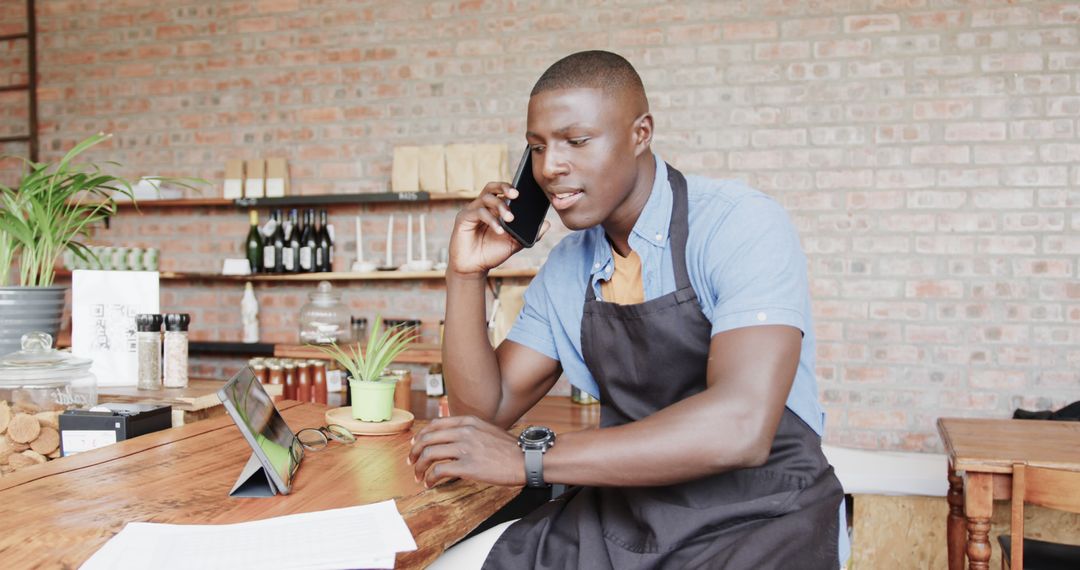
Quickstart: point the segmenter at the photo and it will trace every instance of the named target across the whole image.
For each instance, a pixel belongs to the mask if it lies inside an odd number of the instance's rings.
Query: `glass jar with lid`
[[[300,342],[306,344],[328,344],[334,342],[346,342],[350,340],[350,315],[346,306],[342,303],[340,294],[333,291],[330,282],[324,280],[319,282],[317,290],[309,295],[309,300],[301,309],[299,321],[299,334]]]
[[[30,411],[58,411],[71,408],[90,408],[97,404],[97,379],[90,371],[91,359],[78,357],[52,348],[53,339],[51,335],[43,332],[32,332],[24,335],[21,340],[21,350],[0,357],[0,398],[13,406],[20,406]]]

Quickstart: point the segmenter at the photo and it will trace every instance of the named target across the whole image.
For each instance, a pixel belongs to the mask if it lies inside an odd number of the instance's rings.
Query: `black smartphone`
[[[507,222],[500,217],[499,221],[503,228],[517,241],[526,248],[533,246],[537,240],[539,233],[550,207],[550,202],[546,195],[533,176],[531,160],[531,149],[527,147],[520,161],[511,185],[518,190],[518,197],[512,200],[507,200],[508,207],[513,216],[513,221]]]

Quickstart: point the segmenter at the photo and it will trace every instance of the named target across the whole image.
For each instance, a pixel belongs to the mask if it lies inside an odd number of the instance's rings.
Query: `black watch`
[[[518,439],[518,444],[524,452],[526,481],[528,487],[544,487],[548,485],[544,482],[542,458],[544,453],[554,445],[556,436],[552,430],[543,426],[527,426],[521,433]]]

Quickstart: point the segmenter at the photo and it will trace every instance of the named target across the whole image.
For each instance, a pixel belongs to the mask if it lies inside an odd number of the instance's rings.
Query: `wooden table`
[[[1030,420],[940,418],[936,424],[949,456],[949,484],[948,501],[950,509],[947,526],[949,570],[962,570],[966,553],[970,569],[987,570],[991,552],[989,533],[994,499],[1011,499],[1012,464],[1016,463],[1080,471],[1080,423]]]
[[[166,430],[52,462],[0,479],[0,520],[6,521],[0,537],[0,558],[8,568],[53,567],[77,567],[128,522],[220,524],[371,503],[394,498],[420,549],[397,557],[398,568],[422,568],[519,493],[519,489],[459,481],[428,490],[414,482],[412,470],[405,462],[411,433],[378,437],[363,437],[350,446],[335,444],[320,452],[307,454],[291,495],[265,499],[235,499],[227,495],[251,451],[227,416]],[[315,404],[278,403],[286,420],[294,429],[324,424],[324,408]]]

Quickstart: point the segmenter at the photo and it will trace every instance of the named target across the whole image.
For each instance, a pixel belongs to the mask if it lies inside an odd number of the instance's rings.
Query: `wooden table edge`
[[[44,478],[98,465],[140,453],[156,447],[196,437],[209,432],[236,426],[230,418],[223,416],[147,434],[100,448],[61,458],[0,478],[0,491],[5,491]],[[288,399],[276,403],[278,410],[283,411],[302,404]]]

